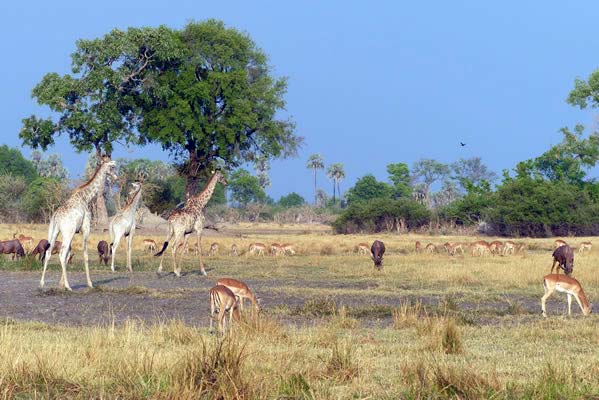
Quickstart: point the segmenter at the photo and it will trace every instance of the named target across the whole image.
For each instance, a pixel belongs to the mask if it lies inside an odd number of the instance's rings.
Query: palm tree
[[[345,178],[345,172],[342,163],[334,163],[329,166],[327,170],[327,175],[329,179],[333,180],[333,205],[336,201],[335,190],[336,185],[337,187],[337,191],[339,194],[339,198],[341,198],[339,185],[340,181]]]
[[[324,169],[324,160],[321,154],[313,154],[309,156],[306,166],[306,168],[311,169],[313,169],[314,173],[314,184],[315,202],[315,206],[317,202],[316,191],[317,193],[317,170],[320,169]]]

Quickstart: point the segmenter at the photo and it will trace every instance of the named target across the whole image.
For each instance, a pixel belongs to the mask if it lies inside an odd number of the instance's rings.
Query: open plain
[[[142,240],[149,237],[161,245],[163,238],[160,234],[146,235],[142,229],[136,237],[132,275],[124,268],[124,249],[117,251],[117,270],[114,274],[95,257],[95,244],[107,234],[93,233],[91,257],[93,289],[87,289],[81,261],[80,236],[76,238],[74,263],[68,270],[73,293],[56,290],[60,272],[56,256],[52,257],[45,289],[39,289],[40,263],[31,259],[2,261],[0,273],[1,318],[0,335],[0,394],[5,397],[20,395],[39,397],[197,398],[199,392],[209,398],[376,398],[484,397],[513,398],[575,397],[599,391],[596,316],[583,317],[574,301],[572,317],[565,316],[567,304],[564,294],[551,297],[548,302],[548,319],[541,318],[542,277],[550,271],[553,240],[513,239],[529,248],[516,255],[450,256],[444,251],[432,254],[415,254],[414,243],[474,242],[475,237],[400,235],[331,235],[324,226],[242,225],[203,238],[204,254],[213,242],[219,243],[219,255],[204,258],[208,276],[201,276],[193,253],[185,254],[181,279],[170,273],[170,250],[166,255],[164,272],[156,274],[158,259],[143,250]],[[232,334],[222,338],[209,334],[208,291],[221,276],[244,280],[260,299],[262,310],[258,319],[247,308]],[[576,254],[574,273],[592,302],[599,297],[596,252]],[[293,244],[297,253],[292,256],[250,256],[244,253],[252,242]],[[376,272],[369,257],[354,252],[355,244],[381,239],[386,246],[383,272]],[[45,226],[3,226],[0,235],[9,238],[16,229],[42,239]],[[238,257],[228,255],[233,242],[242,250]],[[564,238],[574,245],[589,238]]]

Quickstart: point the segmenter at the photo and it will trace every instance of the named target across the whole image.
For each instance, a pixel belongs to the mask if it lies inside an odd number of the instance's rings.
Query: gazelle
[[[144,251],[152,252],[156,251],[156,243],[154,240],[150,239],[144,239],[143,243],[144,247]]]
[[[489,243],[483,240],[471,243],[471,252],[472,256],[476,255],[481,256],[488,252],[490,255],[491,253],[491,249]]]
[[[256,310],[256,311],[260,311],[258,300],[253,293],[245,283],[231,278],[222,278],[218,280],[217,285],[221,285],[227,287],[238,299],[241,311],[244,307],[244,301],[247,297],[250,301]]]
[[[217,256],[219,251],[219,244],[215,242],[211,244],[209,251],[208,256],[212,257],[213,256]]]
[[[418,254],[422,253],[423,249],[423,247],[420,241],[416,241],[415,246],[415,252]]]
[[[558,239],[554,241],[554,249],[556,249],[562,246],[567,245],[567,242],[563,241],[565,240]]]
[[[505,241],[503,245],[503,254],[506,255],[510,254],[514,254],[516,246],[516,243],[512,241]]]
[[[543,316],[547,318],[546,309],[546,299],[557,290],[559,292],[563,292],[567,294],[568,306],[568,315],[571,315],[571,310],[572,296],[576,299],[584,315],[587,316],[591,313],[591,307],[579,282],[573,278],[565,275],[553,274],[549,274],[544,277],[544,287],[545,293],[541,300],[542,312]]]
[[[590,242],[582,242],[579,247],[578,251],[580,252],[578,253],[584,253],[582,252],[588,251],[590,252],[592,248],[592,243]]]
[[[490,251],[493,256],[497,254],[501,254],[503,251],[503,249],[504,243],[500,241],[497,240],[490,243],[489,246]]]
[[[370,251],[370,246],[366,243],[359,243],[354,247],[354,251],[358,253],[360,255],[367,255]]]
[[[282,244],[282,248],[285,254],[294,255],[296,254],[296,252],[293,245],[288,243],[284,243],[286,244]]]
[[[285,255],[285,251],[283,249],[282,244],[278,243],[272,243],[270,247],[270,255],[272,256]]]
[[[459,250],[461,254],[464,254],[464,250],[461,243],[450,243],[448,242],[444,244],[444,247],[450,256],[455,256],[458,251]]]
[[[235,257],[239,255],[238,250],[238,248],[236,244],[235,243],[231,245],[230,256],[235,256]]]
[[[434,244],[430,243],[428,243],[425,248],[427,253],[432,254],[438,251],[436,246]]]
[[[215,314],[218,314],[217,317],[220,333],[224,333],[225,329],[225,313],[229,313],[229,321],[228,325],[231,326],[231,320],[233,316],[238,321],[240,320],[239,309],[238,311],[239,304],[235,295],[227,286],[218,285],[210,289],[209,296],[210,294],[210,332],[213,332],[213,319]]]
[[[249,255],[260,255],[264,256],[265,251],[267,250],[266,246],[262,243],[253,243],[249,245],[248,252]]]

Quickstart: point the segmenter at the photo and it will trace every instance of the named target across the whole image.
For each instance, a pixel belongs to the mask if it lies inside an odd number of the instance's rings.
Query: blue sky
[[[3,61],[0,65],[0,143],[21,147],[18,135],[22,117],[45,112],[30,97],[31,90],[47,72],[68,73],[76,39],[99,37],[116,27],[167,25],[178,29],[190,20],[221,19],[228,25],[247,32],[269,56],[276,75],[289,77],[288,111],[297,123],[297,133],[305,138],[305,145],[297,159],[272,162],[270,195],[276,198],[293,190],[312,199],[312,175],[304,166],[310,153],[323,153],[326,163],[342,162],[348,175],[342,186],[343,191],[368,172],[386,180],[385,166],[392,162],[412,163],[421,158],[433,158],[446,163],[478,155],[495,172],[512,167],[520,160],[534,157],[561,140],[558,128],[580,122],[592,129],[597,124],[594,110],[579,111],[564,102],[576,77],[585,78],[599,66],[599,36],[596,32],[599,2],[516,1],[489,2],[473,1],[434,2],[280,1],[124,1],[104,0],[100,2],[27,0],[0,4],[0,30]],[[60,153],[73,178],[80,176],[87,155],[75,154],[65,140],[50,151]],[[119,147],[114,155],[168,160],[168,155],[156,147],[128,150]],[[318,184],[330,193],[332,184],[321,174]]]

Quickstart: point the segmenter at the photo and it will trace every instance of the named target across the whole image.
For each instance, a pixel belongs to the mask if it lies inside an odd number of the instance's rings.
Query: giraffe
[[[203,210],[210,199],[218,182],[227,185],[227,182],[221,171],[215,171],[202,191],[198,194],[189,197],[183,208],[174,210],[168,219],[168,231],[167,236],[162,248],[155,256],[161,256],[158,272],[162,272],[163,259],[163,255],[170,241],[173,240],[172,247],[173,271],[176,276],[180,277],[180,268],[177,268],[176,259],[176,253],[181,242],[183,243],[182,249],[186,248],[189,235],[195,231],[197,236],[197,242],[201,275],[207,275],[202,262],[201,249],[200,240],[205,218],[204,217]]]
[[[88,287],[93,288],[89,272],[87,243],[89,238],[91,218],[90,203],[96,195],[101,195],[104,189],[107,176],[115,180],[117,179],[115,172],[116,162],[111,160],[109,156],[103,156],[99,165],[88,182],[76,188],[67,202],[56,210],[50,220],[48,231],[49,246],[46,251],[40,287],[44,286],[45,274],[58,234],[62,234],[62,245],[59,256],[62,272],[59,287],[71,291],[68,281],[66,271],[67,261],[71,252],[72,237],[77,233],[83,233],[83,256]]]
[[[111,268],[112,272],[115,272],[115,254],[120,241],[123,236],[127,238],[127,267],[130,273],[132,270],[131,256],[132,250],[132,242],[136,227],[136,217],[138,207],[141,201],[142,193],[142,184],[139,182],[133,182],[132,184],[133,188],[130,193],[130,199],[127,205],[117,214],[110,220],[109,227],[111,242],[110,246],[112,254],[111,261]]]

